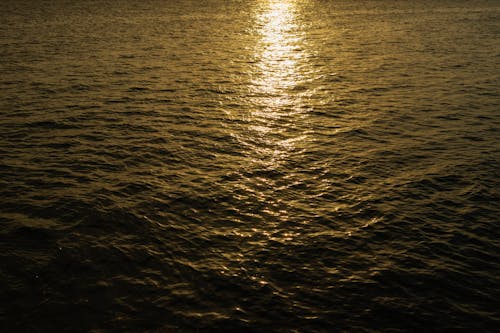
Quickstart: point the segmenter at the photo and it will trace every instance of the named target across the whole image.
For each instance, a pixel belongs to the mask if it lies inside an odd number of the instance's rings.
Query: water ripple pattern
[[[499,167],[500,5],[493,1],[376,1],[272,0],[22,1],[4,0],[0,6],[0,331],[11,332],[354,332],[494,331],[500,324],[498,300],[500,294]]]

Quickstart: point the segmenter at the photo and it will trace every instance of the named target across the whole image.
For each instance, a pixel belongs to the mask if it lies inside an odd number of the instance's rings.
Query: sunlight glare
[[[280,93],[282,101],[274,100],[270,105],[280,106],[287,101],[286,94],[283,90],[289,88],[293,88],[296,84],[300,76],[297,70],[298,62],[302,56],[300,45],[302,38],[296,23],[296,3],[293,1],[270,1],[265,11],[259,18],[259,22],[261,25],[260,33],[262,37],[259,47],[260,59],[259,68],[262,75],[255,82],[258,88],[258,92],[275,94]]]

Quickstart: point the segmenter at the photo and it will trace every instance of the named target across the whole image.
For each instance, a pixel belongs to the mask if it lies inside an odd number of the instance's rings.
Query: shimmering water
[[[162,331],[321,332],[373,332],[469,330],[493,331],[500,326],[499,161],[500,5],[493,1],[328,1],[324,0],[32,1],[3,0],[0,6],[0,330],[7,332],[109,331],[120,332]]]

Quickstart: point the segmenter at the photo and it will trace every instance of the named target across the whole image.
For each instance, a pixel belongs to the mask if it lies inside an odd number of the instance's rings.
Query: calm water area
[[[500,5],[499,1],[293,0],[54,0],[3,0],[0,4],[0,323],[1,332],[491,332],[500,328],[500,99]]]

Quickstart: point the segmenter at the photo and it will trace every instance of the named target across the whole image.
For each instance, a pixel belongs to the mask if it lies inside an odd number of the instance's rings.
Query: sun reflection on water
[[[253,225],[248,234],[260,240],[257,245],[264,246],[267,241],[275,241],[288,242],[298,236],[284,226],[292,219],[285,195],[289,186],[300,183],[300,174],[292,167],[294,159],[300,155],[309,136],[306,132],[308,112],[304,96],[309,92],[304,84],[310,77],[310,73],[303,28],[300,24],[299,0],[262,0],[255,9],[254,34],[257,38],[254,47],[253,61],[250,68],[251,79],[248,83],[248,93],[243,104],[249,107],[239,114],[241,118],[239,124],[244,127],[234,134],[244,151],[245,160],[240,173],[242,180],[235,185],[238,199],[258,209],[258,214],[254,211],[246,213],[258,220],[266,221],[264,225],[260,226]]]
[[[257,12],[256,22],[260,39],[255,48],[255,56],[258,60],[255,67],[251,88],[251,96],[250,105],[254,105],[249,115],[252,124],[249,128],[254,138],[259,138],[261,145],[254,146],[256,157],[266,162],[268,169],[277,169],[294,148],[296,142],[303,139],[303,134],[292,131],[294,124],[300,117],[302,103],[300,93],[294,89],[305,79],[301,72],[301,68],[304,64],[303,32],[298,24],[298,2],[294,0],[284,1],[269,0],[264,2],[261,10]]]
[[[269,1],[267,7],[258,17],[261,39],[257,49],[258,56],[260,60],[258,69],[260,72],[254,83],[256,87],[256,92],[266,94],[270,94],[272,98],[267,100],[267,105],[278,107],[290,102],[289,97],[283,90],[293,88],[301,78],[298,69],[298,62],[303,56],[301,45],[302,41],[302,36],[297,23],[296,17],[297,13],[296,2],[292,1]]]
[[[254,48],[254,57],[256,61],[253,65],[247,105],[251,106],[245,116],[246,129],[238,140],[247,151],[249,159],[245,167],[246,171],[245,181],[240,184],[244,193],[251,194],[248,200],[259,202],[262,206],[261,216],[265,218],[266,224],[264,228],[258,228],[251,234],[259,234],[269,240],[291,241],[296,235],[289,233],[284,234],[280,224],[290,220],[289,211],[280,194],[285,182],[294,181],[289,169],[290,157],[298,151],[297,146],[307,139],[307,134],[301,130],[306,113],[302,101],[304,90],[295,89],[307,79],[304,69],[307,65],[304,43],[304,33],[298,23],[299,8],[296,0],[281,1],[268,0],[262,1],[255,17],[257,41]]]

